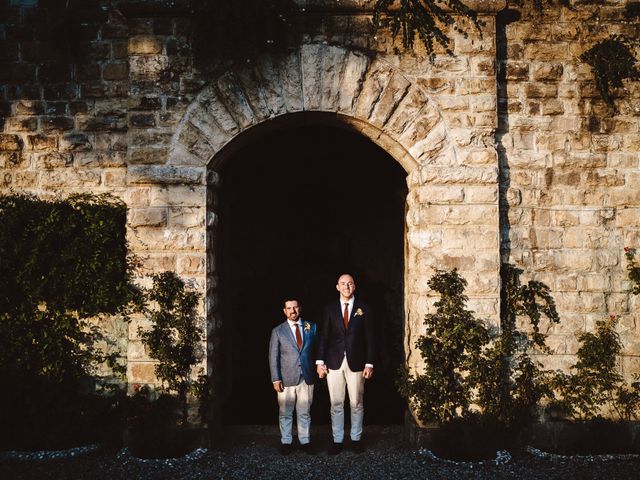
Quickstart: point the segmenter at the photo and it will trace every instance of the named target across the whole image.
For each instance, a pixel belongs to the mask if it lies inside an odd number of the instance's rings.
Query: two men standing
[[[362,451],[361,437],[364,412],[363,400],[365,380],[372,377],[375,351],[373,321],[369,307],[354,298],[355,284],[352,275],[344,274],[339,277],[336,287],[339,293],[339,301],[332,302],[325,308],[318,336],[314,324],[304,321],[300,322],[300,306],[298,300],[286,300],[284,310],[287,320],[273,329],[271,337],[269,358],[273,385],[278,394],[281,441],[281,453],[286,454],[291,452],[293,413],[295,407],[297,418],[298,436],[303,449],[309,453],[314,453],[309,442],[310,409],[313,393],[313,360],[316,349],[316,370],[321,379],[326,376],[330,399],[333,442],[328,454],[336,454],[342,451],[344,439],[344,414],[345,388],[349,394],[351,413],[351,430],[350,435],[353,448],[358,453]],[[297,338],[296,329],[298,324],[302,324],[301,338]]]

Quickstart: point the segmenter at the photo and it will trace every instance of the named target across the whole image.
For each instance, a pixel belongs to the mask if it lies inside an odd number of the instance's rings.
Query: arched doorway
[[[304,306],[303,317],[319,322],[324,303],[336,298],[335,284],[338,275],[346,271],[354,274],[358,288],[357,293],[375,308],[380,353],[375,378],[369,383],[365,394],[366,422],[370,424],[398,423],[402,421],[405,406],[394,388],[395,371],[404,360],[404,221],[407,190],[404,169],[382,149],[363,136],[340,128],[325,126],[289,126],[266,137],[258,137],[226,157],[224,164],[218,171],[223,181],[217,196],[219,219],[216,256],[219,275],[219,311],[223,326],[223,417],[227,423],[274,424],[278,420],[275,396],[270,385],[267,356],[270,330],[283,320],[281,301],[284,295],[299,296]],[[328,397],[325,386],[320,382],[316,389],[313,411],[314,423],[328,423]]]

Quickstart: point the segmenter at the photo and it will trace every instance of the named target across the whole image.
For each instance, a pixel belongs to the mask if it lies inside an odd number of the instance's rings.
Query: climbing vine
[[[598,42],[580,56],[580,59],[591,66],[595,79],[597,88],[603,99],[614,113],[616,111],[614,89],[623,88],[623,80],[640,80],[640,71],[636,65],[637,60],[633,54],[634,45],[638,45],[638,41],[633,41],[624,35],[612,35],[607,39]]]
[[[466,39],[468,35],[454,15],[460,15],[469,20],[479,31],[483,24],[476,12],[459,0],[400,0],[399,5],[393,0],[377,0],[374,9],[373,22],[374,32],[383,27],[385,20],[388,20],[394,37],[401,33],[402,39],[402,44],[405,49],[412,49],[417,38],[423,44],[427,51],[429,58],[433,59],[436,45],[440,45],[450,55],[454,55],[451,46],[451,40],[444,30],[451,26]]]

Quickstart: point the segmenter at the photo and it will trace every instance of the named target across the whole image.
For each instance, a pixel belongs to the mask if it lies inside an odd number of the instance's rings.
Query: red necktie
[[[344,307],[343,320],[345,329],[347,329],[349,321],[349,317],[348,308],[349,304],[345,302]]]
[[[295,332],[297,344],[299,349],[303,348],[302,347],[303,341],[300,333],[299,326],[298,324],[294,324],[295,326]]]

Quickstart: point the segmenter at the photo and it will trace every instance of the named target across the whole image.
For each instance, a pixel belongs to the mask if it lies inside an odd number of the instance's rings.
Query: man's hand
[[[272,383],[275,391],[280,393],[284,391],[284,389],[283,385],[281,381],[277,381]]]
[[[318,364],[317,367],[317,371],[319,378],[323,378],[327,375],[328,371],[326,365],[322,364]]]
[[[365,367],[363,371],[363,377],[366,379],[370,379],[373,375],[373,368],[371,367]]]

